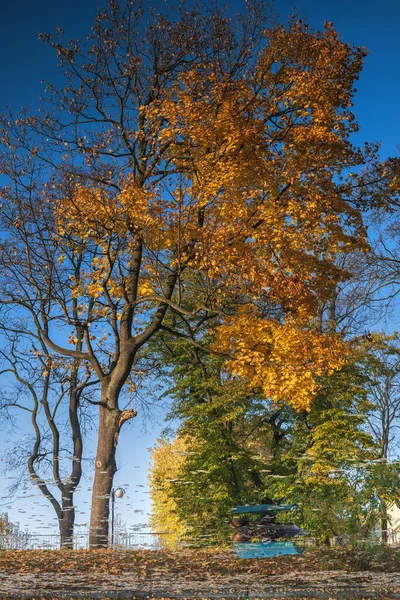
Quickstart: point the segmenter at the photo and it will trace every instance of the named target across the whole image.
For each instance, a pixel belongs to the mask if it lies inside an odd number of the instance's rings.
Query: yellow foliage
[[[261,388],[266,396],[273,398],[276,402],[283,401],[291,405],[297,410],[309,410],[313,398],[318,391],[317,378],[324,374],[329,374],[343,366],[350,351],[349,346],[338,336],[324,334],[302,322],[290,320],[282,324],[276,320],[267,320],[247,310],[228,320],[217,330],[217,340],[213,347],[231,354],[232,358],[227,361],[227,366],[234,375],[247,377],[253,386]]]
[[[142,280],[139,282],[138,291],[138,296],[145,296],[150,295],[155,292],[154,291],[153,286],[150,281]]]
[[[337,178],[346,178],[346,169],[358,167],[366,158],[349,143],[349,135],[357,128],[351,110],[352,85],[360,70],[364,53],[341,42],[329,23],[323,32],[312,33],[304,23],[292,23],[287,30],[279,27],[267,32],[265,47],[245,76],[223,76],[215,65],[198,64],[181,72],[156,100],[140,107],[140,119],[154,138],[149,139],[149,154],[140,158],[142,165],[162,156],[156,170],[160,179],[154,182],[151,169],[140,178],[129,175],[118,181],[119,192],[109,192],[99,186],[79,184],[60,199],[56,208],[56,234],[79,249],[91,248],[92,260],[80,268],[79,281],[71,281],[71,296],[82,304],[92,301],[92,316],[107,319],[114,310],[114,321],[121,323],[134,322],[134,334],[150,319],[124,319],[124,301],[135,307],[135,318],[149,310],[150,302],[167,293],[166,300],[185,307],[186,290],[191,303],[194,295],[212,311],[235,305],[240,297],[248,308],[228,319],[219,327],[215,348],[232,356],[227,365],[236,376],[247,376],[267,395],[290,403],[297,409],[308,408],[317,390],[316,377],[340,368],[348,350],[339,338],[322,335],[312,325],[318,307],[344,275],[335,265],[335,255],[366,246],[360,210],[349,199]],[[133,255],[140,250],[138,278],[132,283]],[[202,291],[191,290],[189,284],[180,285],[184,281],[202,280]],[[261,318],[260,305],[272,307],[269,315]],[[145,130],[131,131],[136,140],[145,135]],[[139,300],[152,295],[148,303]]]
[[[171,443],[166,440],[159,440],[156,445],[151,454],[152,464],[149,476],[149,483],[151,491],[152,511],[150,519],[150,525],[155,532],[160,533],[166,533],[171,534],[160,540],[167,546],[176,546],[180,538],[186,531],[184,524],[178,518],[176,514],[176,504],[173,498],[173,494],[168,493],[169,488],[174,485],[174,479],[177,479],[184,461],[185,452],[187,451],[187,446],[185,442],[182,438],[178,437]]]

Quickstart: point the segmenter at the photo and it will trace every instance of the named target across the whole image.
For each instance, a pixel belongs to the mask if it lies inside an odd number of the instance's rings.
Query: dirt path
[[[100,573],[81,574],[76,572],[64,573],[20,573],[10,574],[0,573],[0,598],[21,598],[25,599],[42,598],[120,598],[126,599],[150,597],[175,598],[252,598],[324,598],[328,599],[345,598],[351,599],[372,598],[400,598],[400,573],[385,573],[330,571],[311,572],[293,571],[285,574],[273,575],[262,577],[246,574],[216,578],[211,574],[195,581],[189,577],[160,575],[153,573],[151,578],[139,578],[136,574],[128,573],[116,575]]]

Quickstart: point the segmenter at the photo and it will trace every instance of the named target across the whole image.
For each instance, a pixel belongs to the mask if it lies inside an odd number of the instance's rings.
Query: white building
[[[388,516],[388,544],[394,545],[400,544],[400,507],[394,504],[387,510]]]

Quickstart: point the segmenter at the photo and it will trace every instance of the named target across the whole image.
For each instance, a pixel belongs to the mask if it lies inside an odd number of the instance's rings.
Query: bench
[[[251,542],[253,543],[244,542],[234,543],[233,548],[238,558],[242,559],[261,558],[271,558],[283,555],[297,555],[302,553],[304,548],[299,547],[290,541],[271,541],[265,542]],[[297,504],[285,505],[279,505],[261,504],[263,505],[243,506],[236,506],[232,511],[233,515],[244,515],[259,514],[262,516],[274,516],[277,514],[293,510],[300,510]]]

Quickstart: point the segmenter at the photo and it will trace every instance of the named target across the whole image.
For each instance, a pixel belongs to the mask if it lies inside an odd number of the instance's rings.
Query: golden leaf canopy
[[[163,301],[166,277],[175,273],[179,292],[168,299],[178,311],[195,293],[201,306],[230,313],[219,326],[215,348],[233,357],[228,364],[235,374],[248,376],[271,397],[289,402],[297,408],[308,408],[317,388],[316,377],[341,366],[347,351],[342,341],[316,330],[315,319],[318,303],[327,298],[343,274],[334,262],[337,254],[364,247],[365,239],[361,214],[348,183],[349,169],[362,164],[366,156],[349,142],[349,135],[358,129],[350,109],[353,86],[361,67],[364,52],[342,43],[329,23],[323,32],[313,33],[301,22],[267,32],[268,42],[246,71],[220,75],[216,63],[202,63],[179,75],[157,100],[141,108],[141,117],[157,138],[152,151],[164,156],[164,175],[147,173],[146,178],[125,177],[119,184],[120,191],[113,193],[99,185],[77,185],[57,202],[57,235],[99,248],[75,287],[75,294],[98,299],[105,291],[118,301],[124,298],[132,249],[141,246],[140,278],[135,303]],[[200,289],[193,290],[193,282],[201,280]]]

